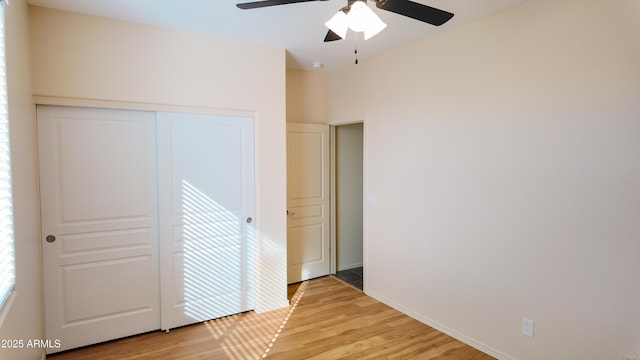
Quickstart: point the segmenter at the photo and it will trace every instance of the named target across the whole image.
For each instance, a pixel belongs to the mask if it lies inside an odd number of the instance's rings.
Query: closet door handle
[[[252,217],[247,217],[246,221],[248,224],[252,223],[253,220]]]
[[[55,242],[56,238],[54,235],[47,235],[45,239],[47,242],[51,243]]]

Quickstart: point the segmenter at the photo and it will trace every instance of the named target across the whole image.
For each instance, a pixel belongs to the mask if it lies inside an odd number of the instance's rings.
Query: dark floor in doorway
[[[363,291],[363,267],[357,267],[349,269],[337,271],[334,276],[343,281]]]

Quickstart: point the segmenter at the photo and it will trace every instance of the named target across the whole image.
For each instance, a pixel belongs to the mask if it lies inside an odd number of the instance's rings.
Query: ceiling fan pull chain
[[[355,57],[355,63],[357,66],[358,62],[358,34],[356,31],[355,36],[355,51],[354,49]]]

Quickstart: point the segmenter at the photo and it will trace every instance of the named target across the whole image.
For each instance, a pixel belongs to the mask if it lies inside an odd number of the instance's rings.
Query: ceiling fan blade
[[[324,42],[329,42],[333,41],[342,40],[342,38],[337,34],[331,30],[329,30],[326,35],[324,39]]]
[[[273,6],[304,2],[319,1],[328,1],[326,0],[264,0],[262,1],[243,3],[236,4],[237,7],[244,10],[249,9],[259,8]]]
[[[449,12],[411,1],[409,0],[376,0],[376,6],[381,9],[389,11],[415,19],[424,22],[437,26],[444,24],[454,16],[454,14]]]

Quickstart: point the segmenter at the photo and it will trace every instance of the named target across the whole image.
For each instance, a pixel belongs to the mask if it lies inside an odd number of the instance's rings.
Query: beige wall
[[[623,354],[640,359],[640,260],[640,228],[637,223],[640,212],[640,66],[640,4],[634,0],[605,1],[595,0],[531,0],[517,7],[352,66],[329,76],[329,122],[365,119],[365,192],[377,196],[377,205],[365,208],[365,292],[503,359],[620,359]],[[520,335],[521,317],[535,320],[534,339]]]
[[[251,114],[255,116],[256,150],[256,224],[261,246],[257,304],[258,312],[287,306],[286,281],[286,210],[285,50],[236,42],[214,37],[40,8],[30,7],[33,91],[38,102],[54,104],[89,105],[155,110],[194,111],[201,112]]]
[[[327,124],[327,85],[327,75],[322,72],[313,72],[290,69],[286,69],[286,80],[287,122]]]
[[[0,359],[31,360],[40,359],[45,350],[26,346],[28,339],[43,339],[42,286],[39,205],[37,175],[37,151],[35,121],[35,110],[31,96],[31,82],[29,64],[28,14],[26,2],[22,0],[13,0],[10,6],[5,7],[7,70],[13,189],[16,268],[16,295],[10,307],[6,309],[6,317],[0,323],[0,339],[6,340],[15,339],[24,341],[24,348],[12,350],[4,348],[0,349]]]

